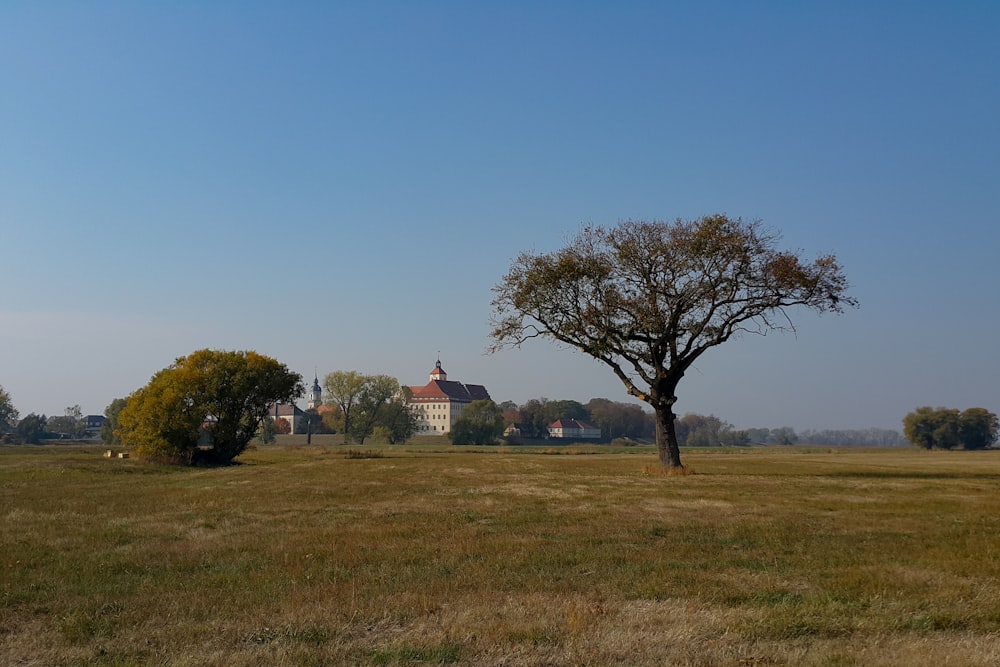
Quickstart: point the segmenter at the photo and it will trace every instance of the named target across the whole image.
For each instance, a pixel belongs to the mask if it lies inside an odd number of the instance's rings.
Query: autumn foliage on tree
[[[292,402],[303,394],[302,377],[274,359],[251,351],[219,351],[206,349],[197,351],[155,374],[147,385],[131,395],[118,415],[118,434],[123,444],[142,456],[167,462],[189,464],[199,456],[214,463],[227,463],[244,451],[255,435],[270,406],[277,402]],[[207,445],[199,448],[200,441]]]
[[[609,366],[630,394],[649,404],[656,414],[656,438],[661,464],[667,468],[681,467],[673,407],[679,381],[704,352],[741,334],[793,329],[788,312],[797,305],[819,312],[838,312],[857,303],[847,293],[848,283],[834,255],[824,255],[808,263],[795,252],[777,249],[778,235],[768,231],[758,222],[713,215],[690,221],[660,222],[626,221],[613,228],[587,226],[564,248],[548,254],[522,253],[513,261],[509,271],[494,288],[491,351],[519,345],[532,338],[544,338],[576,348]]]

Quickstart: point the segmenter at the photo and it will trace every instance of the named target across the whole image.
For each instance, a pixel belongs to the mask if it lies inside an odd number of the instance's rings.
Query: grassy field
[[[240,465],[211,469],[168,468],[129,459],[105,459],[98,447],[3,447],[0,456],[0,665],[1000,665],[1000,452],[771,448],[684,453],[694,475],[670,477],[643,472],[656,458],[649,448],[458,449],[440,445],[365,448],[348,459],[345,447],[262,446],[241,456]]]

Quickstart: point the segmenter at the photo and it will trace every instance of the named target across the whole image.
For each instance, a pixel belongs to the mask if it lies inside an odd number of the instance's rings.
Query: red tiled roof
[[[555,428],[589,430],[600,430],[596,426],[585,421],[572,419],[560,419],[549,425],[550,429]]]
[[[268,409],[268,416],[273,417],[301,416],[305,413],[297,406],[290,404],[278,404],[276,412],[275,407],[273,403]]]
[[[438,380],[432,380],[425,386],[410,386],[413,399],[446,399],[469,402],[477,400],[491,400],[486,388],[481,385],[466,385],[456,381]]]

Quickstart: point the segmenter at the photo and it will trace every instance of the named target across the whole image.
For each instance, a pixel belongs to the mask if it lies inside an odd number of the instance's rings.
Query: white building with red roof
[[[439,359],[429,375],[429,382],[424,386],[409,386],[411,394],[407,404],[416,412],[418,418],[416,435],[440,435],[448,433],[455,422],[461,415],[464,408],[474,401],[483,400],[492,400],[485,387],[481,385],[465,384],[455,381],[449,381]]]
[[[582,420],[570,419],[561,419],[554,422],[548,426],[549,438],[574,439],[600,439],[602,435],[601,429],[594,425]]]

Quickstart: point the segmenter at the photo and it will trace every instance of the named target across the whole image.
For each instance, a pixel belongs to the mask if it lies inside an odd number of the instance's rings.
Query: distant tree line
[[[853,446],[900,446],[908,441],[920,447],[944,449],[974,449],[992,446],[997,440],[997,417],[983,408],[972,408],[963,412],[954,409],[922,407],[904,418],[904,433],[880,428],[796,431],[790,427],[739,429],[712,414],[685,413],[674,422],[679,444],[689,447],[807,444]],[[527,440],[545,438],[553,421],[571,419],[586,422],[600,429],[602,442],[618,440],[649,441],[655,437],[655,417],[640,405],[596,397],[584,404],[574,400],[553,400],[544,397],[533,398],[520,405],[508,400],[498,404],[488,401],[471,403],[456,421],[449,436],[453,442],[464,444],[494,444],[509,427],[516,427],[520,438]],[[324,378],[327,402],[322,410],[309,410],[295,424],[296,433],[344,433],[346,442],[364,443],[368,439],[394,444],[405,442],[415,434],[419,416],[407,406],[409,388],[387,375],[368,375],[353,371],[335,371]],[[88,428],[79,406],[69,406],[61,417],[30,414],[20,419],[9,394],[0,386],[0,434],[7,442],[36,443],[48,438],[82,437]],[[119,397],[106,408],[101,434],[103,442],[118,446],[123,444],[119,416],[130,400]],[[273,442],[276,435],[291,431],[287,421],[262,419],[254,434],[264,442]],[[218,352],[213,361],[228,357]]]
[[[606,398],[594,398],[584,404],[571,400],[551,400],[544,397],[530,400],[519,406],[509,400],[500,404],[505,427],[516,425],[523,436],[529,438],[547,437],[549,424],[561,419],[574,419],[588,422],[601,429],[603,441],[611,441],[619,437],[637,440],[652,440],[655,436],[655,416],[637,404],[612,401]],[[687,413],[675,420],[676,435],[681,446],[702,447],[753,445],[791,445],[799,443],[882,446],[906,444],[901,435],[895,431],[880,429],[823,431],[806,430],[800,434],[790,427],[740,429],[712,414]]]
[[[63,416],[49,416],[30,413],[19,419],[19,413],[14,407],[10,395],[0,386],[0,436],[3,440],[20,444],[37,444],[48,439],[80,439],[88,436],[88,425],[79,405],[67,407]]]
[[[646,411],[639,405],[612,401],[606,398],[594,398],[584,404],[574,400],[552,400],[543,397],[531,399],[519,406],[510,400],[499,404],[505,427],[516,427],[522,437],[530,439],[547,437],[549,426],[555,421],[569,419],[587,422],[601,429],[602,440],[609,441],[617,438],[640,439],[650,439],[654,436],[655,422],[652,413]]]
[[[712,415],[706,416],[689,413],[677,421],[678,438],[684,445],[692,447],[753,445],[787,445],[802,444],[852,446],[899,446],[907,443],[898,431],[877,428],[859,429],[816,430],[807,429],[797,433],[792,427],[738,429]]]
[[[858,430],[843,429],[831,430],[804,430],[799,435],[800,442],[804,444],[825,445],[868,446],[901,446],[906,444],[906,440],[900,432],[890,429],[871,428]]]
[[[728,423],[713,415],[706,416],[695,413],[687,413],[675,421],[675,428],[678,441],[681,446],[696,447],[733,446],[751,444],[751,438],[748,431],[738,430]],[[792,440],[780,444],[794,444],[794,432],[790,432]],[[769,429],[754,429],[762,433],[770,433]],[[771,436],[757,435],[762,438]],[[762,439],[761,443],[767,441]]]

